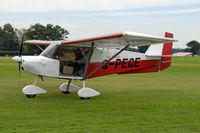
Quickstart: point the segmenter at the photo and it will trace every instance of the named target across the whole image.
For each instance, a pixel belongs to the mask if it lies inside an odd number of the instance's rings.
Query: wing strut
[[[37,46],[43,53],[44,49],[42,49],[39,45],[35,44],[35,46]]]
[[[108,60],[104,62],[103,63],[102,65],[97,68],[92,72],[84,79],[87,79],[88,78],[100,69],[105,65],[108,63],[114,58],[122,52],[127,48],[128,48],[130,44],[127,45],[117,53],[114,55]]]

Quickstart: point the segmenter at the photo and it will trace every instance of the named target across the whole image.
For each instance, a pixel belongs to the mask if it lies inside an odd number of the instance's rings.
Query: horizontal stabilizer
[[[158,44],[156,45],[150,45],[150,46],[146,52],[145,55],[148,56],[160,56],[158,57],[162,56],[163,46],[163,44]]]

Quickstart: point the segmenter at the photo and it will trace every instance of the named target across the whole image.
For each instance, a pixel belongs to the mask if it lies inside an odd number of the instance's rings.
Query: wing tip
[[[28,40],[23,42],[25,43],[23,44],[32,44],[45,45],[50,45],[52,41],[48,41],[36,40]]]
[[[134,32],[129,31],[125,31],[124,33],[123,31],[123,36],[133,36],[138,37],[138,36],[142,37],[140,36],[144,37],[153,38],[162,39],[172,42],[178,42],[178,40],[174,39],[170,37],[171,38],[168,37],[156,36],[145,34]],[[164,33],[171,34],[173,33],[167,32]]]

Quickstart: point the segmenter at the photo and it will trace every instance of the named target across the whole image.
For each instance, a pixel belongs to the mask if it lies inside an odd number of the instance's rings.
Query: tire
[[[27,98],[32,98],[36,97],[36,94],[27,94],[27,96],[26,94]]]
[[[60,91],[64,94],[69,94],[71,92],[69,91]]]
[[[80,99],[85,100],[89,100],[91,98],[89,97],[80,97]]]

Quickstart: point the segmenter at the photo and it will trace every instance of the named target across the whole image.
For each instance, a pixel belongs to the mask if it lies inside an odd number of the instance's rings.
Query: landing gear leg
[[[69,94],[70,93],[69,88],[71,81],[71,80],[70,78],[69,82],[68,82],[65,90],[61,90],[62,93],[65,94]]]

